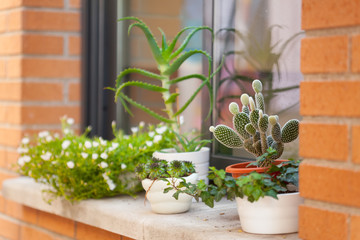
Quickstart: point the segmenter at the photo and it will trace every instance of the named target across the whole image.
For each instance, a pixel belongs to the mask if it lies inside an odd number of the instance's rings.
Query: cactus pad
[[[253,123],[254,128],[257,129],[258,129],[259,112],[260,111],[256,109],[254,109],[256,110],[251,111],[250,116],[250,121],[252,125]]]
[[[257,79],[252,82],[252,86],[255,92],[258,93],[262,91],[262,84],[260,80]]]
[[[234,116],[239,113],[239,107],[237,103],[233,102],[232,101],[229,105],[229,110]]]
[[[268,117],[266,114],[264,115],[263,116],[259,118],[258,125],[259,131],[262,133],[266,133],[266,132],[268,128]]]
[[[256,130],[251,123],[249,123],[245,125],[245,130],[250,134],[253,136],[256,134]]]
[[[245,93],[241,95],[240,99],[243,106],[245,106],[249,105],[249,98],[248,94]]]
[[[275,159],[274,160],[279,158],[282,154],[284,149],[284,144],[281,142],[273,142],[271,146],[272,148],[276,150],[276,154],[272,155],[271,158],[271,159]]]
[[[233,117],[233,125],[235,129],[242,138],[245,139],[250,138],[250,134],[245,130],[245,125],[249,123],[250,123],[249,116],[245,113],[242,112],[237,114]]]
[[[265,106],[263,94],[260,92],[258,93],[256,93],[255,96],[255,100],[257,108],[263,111],[264,113],[265,111]]]
[[[238,134],[232,129],[225,125],[219,125],[215,127],[211,126],[209,130],[212,132],[217,140],[227,147],[232,148],[241,148],[243,145],[243,143]]]
[[[281,129],[280,124],[276,122],[276,124],[271,127],[271,135],[274,141],[276,142],[280,142],[282,141],[281,138],[282,138],[281,135]]]
[[[298,136],[299,132],[299,121],[296,119],[291,119],[293,120],[289,120],[283,127],[281,131],[281,139],[283,143],[288,143],[295,140]]]

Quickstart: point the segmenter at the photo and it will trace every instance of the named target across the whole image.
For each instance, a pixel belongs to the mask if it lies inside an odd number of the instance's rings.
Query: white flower
[[[19,147],[18,149],[17,147],[17,152],[20,154],[26,153],[30,150],[26,148]]]
[[[50,135],[46,137],[46,141],[49,142],[53,140],[52,136]]]
[[[65,121],[67,121],[67,124],[72,125],[73,125],[75,121],[74,120],[73,118],[69,118]]]
[[[182,115],[180,116],[179,117],[179,124],[182,125],[184,124],[184,116]]]
[[[112,192],[116,187],[116,186],[113,182],[112,180],[109,180],[107,183],[109,187],[109,188]]]
[[[30,141],[29,138],[25,137],[21,140],[21,143],[25,145],[29,144]]]
[[[107,141],[100,137],[99,140],[100,140],[100,144],[104,146],[107,144]]]
[[[98,147],[99,145],[99,143],[95,141],[94,140],[92,144],[94,148],[95,147]]]
[[[128,145],[130,149],[133,149],[133,146],[130,142],[129,145]]]
[[[123,138],[125,139],[129,139],[129,135],[124,135]]]
[[[117,143],[113,142],[112,145],[112,146],[115,150],[119,145],[119,143]]]
[[[96,160],[99,156],[97,153],[93,153],[92,155],[92,159]]]
[[[17,163],[21,166],[22,166],[26,163],[25,162],[23,158],[24,157],[19,157]]]
[[[107,168],[108,166],[109,165],[105,162],[103,160],[100,164],[100,167],[103,168]]]
[[[131,131],[134,133],[137,133],[139,129],[138,127],[131,127]]]
[[[24,162],[26,162],[26,163],[31,161],[31,157],[26,155],[24,156],[23,157]]]
[[[155,136],[154,137],[153,143],[154,142],[155,143],[159,142],[162,138],[162,136],[161,135],[157,135]]]
[[[71,133],[71,130],[69,128],[65,128],[63,131],[65,135],[67,135]]]
[[[106,173],[103,173],[102,175],[105,180],[108,181],[109,179],[109,178]]]
[[[84,152],[82,152],[81,155],[85,160],[88,156],[88,154]]]
[[[101,153],[100,157],[103,159],[107,159],[108,157],[108,155],[104,152],[102,153]]]
[[[155,133],[155,132],[152,131],[147,134],[151,137],[154,137]]]
[[[55,133],[54,136],[55,138],[59,138],[60,137],[58,133]]]
[[[40,137],[38,138],[43,138],[48,136],[49,134],[49,132],[47,131],[42,131],[40,132],[39,132],[38,136]]]
[[[146,141],[146,145],[150,147],[154,144],[153,143],[152,141]]]
[[[73,161],[68,161],[67,164],[68,168],[72,169],[72,167],[73,169],[75,165]]]
[[[154,130],[159,134],[163,134],[167,129],[167,127],[165,126],[161,126],[163,127],[157,128]]]
[[[92,147],[92,145],[90,141],[85,141],[84,145],[86,146],[84,147],[88,149]]]
[[[139,124],[140,127],[144,127],[145,126],[145,122],[143,121],[142,120]]]
[[[44,161],[48,161],[52,155],[50,152],[46,152],[46,153],[40,156]]]
[[[71,143],[70,140],[65,140],[62,144],[62,149],[64,149],[64,150],[68,148],[69,147]]]
[[[121,169],[124,169],[128,166],[126,164],[122,163],[121,165]]]

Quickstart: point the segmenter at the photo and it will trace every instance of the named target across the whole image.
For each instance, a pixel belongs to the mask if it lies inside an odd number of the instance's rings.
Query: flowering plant
[[[87,133],[92,129],[88,128],[81,136],[76,135],[71,128],[74,119],[66,118],[62,118],[62,136],[44,131],[39,133],[32,145],[29,137],[23,138],[18,149],[20,156],[18,160],[19,172],[24,175],[34,178],[36,182],[44,183],[50,187],[44,192],[49,193],[48,203],[56,197],[63,197],[68,200],[73,201],[77,201],[90,198],[99,198],[121,194],[127,194],[133,196],[142,189],[139,181],[134,172],[135,166],[151,157],[153,152],[158,149],[169,147],[174,137],[173,133],[164,125],[150,125],[146,128],[144,123],[140,123],[138,127],[133,127],[131,135],[126,135],[121,131],[117,131],[114,123],[113,130],[115,138],[111,141],[105,140],[100,137],[88,138]]]

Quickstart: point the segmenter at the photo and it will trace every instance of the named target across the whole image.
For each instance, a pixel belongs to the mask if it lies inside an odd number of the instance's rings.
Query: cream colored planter
[[[280,234],[298,232],[298,206],[303,203],[304,200],[299,193],[289,193],[287,194],[278,194],[278,200],[271,197],[267,197],[261,198],[257,201],[252,203],[248,201],[246,197],[242,199],[238,197],[236,199],[241,226],[244,231],[249,233],[264,234]]]
[[[209,169],[210,150],[208,147],[204,147],[199,150],[201,151],[191,152],[176,152],[175,149],[162,149],[161,151],[157,151],[153,153],[153,157],[170,162],[174,160],[189,161],[190,161],[194,164],[196,171],[199,175],[199,179],[205,180],[207,184],[209,182],[208,181],[207,177]]]
[[[164,189],[168,188],[167,182],[162,180],[155,180],[155,182],[150,179],[145,179],[142,181],[142,185],[146,192],[148,191],[146,196],[150,203],[153,212],[163,214],[170,214],[186,212],[190,209],[192,201],[192,197],[186,194],[180,194],[177,201],[172,195],[177,191],[172,190],[167,193],[163,193]],[[198,174],[195,173],[185,178],[186,182],[196,183],[198,178]],[[175,185],[177,186],[182,180],[180,179],[175,179]],[[171,181],[171,177],[167,179]]]

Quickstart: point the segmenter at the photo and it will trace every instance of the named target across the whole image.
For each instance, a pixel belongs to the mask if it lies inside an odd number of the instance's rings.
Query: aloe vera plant
[[[130,20],[135,21],[128,27],[128,34],[134,27],[138,27],[144,34],[158,68],[159,72],[157,73],[138,68],[128,68],[119,73],[116,82],[116,88],[108,88],[115,91],[115,101],[120,100],[126,111],[132,114],[128,104],[140,109],[155,118],[170,125],[175,132],[179,132],[179,125],[177,120],[179,116],[183,112],[199,93],[202,88],[206,87],[210,96],[210,105],[209,116],[212,108],[213,98],[212,87],[210,83],[212,60],[211,56],[205,51],[196,49],[194,50],[184,51],[187,45],[195,33],[201,30],[209,30],[212,34],[212,29],[206,26],[188,27],[183,28],[175,37],[172,41],[168,41],[164,32],[160,29],[162,37],[161,45],[159,45],[149,27],[142,21],[138,18],[134,17],[126,17],[119,19],[119,21]],[[159,114],[126,95],[123,90],[128,86],[133,86],[156,92],[161,94],[164,104],[164,115]],[[196,54],[201,54],[207,58],[209,71],[207,76],[200,74],[192,74],[176,78],[170,78],[187,59]],[[203,81],[187,101],[182,106],[177,109],[174,106],[180,93],[175,92],[171,92],[171,86],[183,81],[196,78]],[[124,83],[124,77],[132,72],[159,81],[159,85],[132,80]],[[179,39],[185,32],[189,32],[182,42],[177,47]]]

